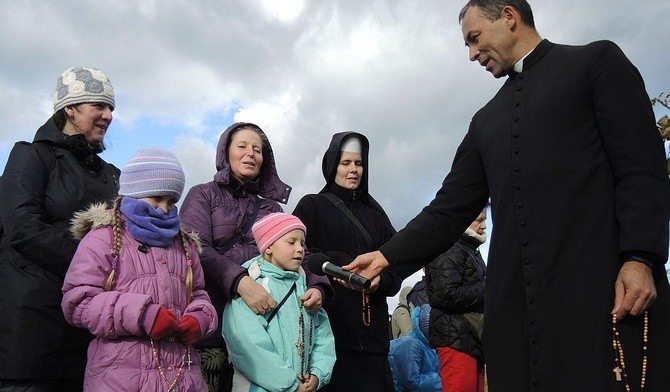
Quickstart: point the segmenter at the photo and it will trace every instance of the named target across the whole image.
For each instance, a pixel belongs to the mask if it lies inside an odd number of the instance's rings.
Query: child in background
[[[392,374],[395,392],[442,392],[442,386],[439,372],[440,364],[437,353],[428,344],[428,333],[430,313],[431,308],[429,304],[424,304],[414,309],[411,314],[413,327],[408,334],[396,339],[391,340],[388,358]]]
[[[161,149],[149,148],[136,153],[120,175],[120,191],[112,210],[105,210],[104,205],[94,205],[88,210],[74,215],[71,229],[75,237],[82,238],[65,278],[62,306],[65,317],[70,324],[87,329],[96,337],[89,345],[84,390],[100,392],[111,391],[202,391],[207,389],[201,375],[198,356],[191,347],[197,341],[213,332],[217,325],[217,314],[204,290],[204,280],[195,239],[181,232],[176,206],[184,187],[184,173],[175,155]]]
[[[277,303],[272,311],[262,314],[255,314],[238,295],[228,303],[223,313],[223,333],[235,370],[233,378],[233,391],[289,391],[310,392],[322,387],[329,382],[335,360],[334,338],[326,312],[322,309],[313,314],[307,313],[300,300],[306,289],[305,273],[301,266],[304,256],[305,226],[297,217],[283,213],[272,213],[256,222],[251,228],[260,252],[259,256],[254,257],[243,264],[248,270],[249,276],[266,289]]]

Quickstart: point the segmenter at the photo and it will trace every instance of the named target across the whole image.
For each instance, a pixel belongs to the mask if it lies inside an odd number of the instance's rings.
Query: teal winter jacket
[[[260,256],[256,256],[242,265],[249,270],[249,276],[266,289],[277,303],[276,312],[269,312],[263,315],[256,315],[238,295],[228,302],[223,313],[223,333],[235,370],[233,391],[261,391],[292,392],[296,390],[299,384],[298,376],[302,373],[311,373],[319,378],[318,389],[329,382],[335,361],[334,339],[326,311],[322,309],[313,314],[308,313],[302,306],[300,298],[306,291],[305,275],[302,268],[297,272],[281,270]],[[299,350],[301,340],[305,349]],[[303,323],[299,322],[302,314]]]

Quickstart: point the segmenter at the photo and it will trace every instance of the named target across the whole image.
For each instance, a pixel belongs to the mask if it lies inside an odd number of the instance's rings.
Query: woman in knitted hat
[[[90,346],[84,386],[85,391],[105,392],[172,391],[202,391],[207,388],[201,375],[199,356],[191,346],[199,340],[215,331],[218,318],[204,287],[204,278],[199,260],[197,240],[181,231],[176,204],[183,192],[184,174],[181,165],[173,154],[157,148],[148,148],[135,153],[121,174],[119,196],[110,211],[103,205],[97,205],[75,215],[71,228],[74,236],[82,239],[64,280],[62,307],[65,317],[72,325],[89,330],[95,337]]]
[[[273,152],[267,137],[261,128],[251,123],[235,123],[227,128],[220,137],[217,148],[216,161],[216,173],[213,181],[192,187],[183,201],[180,214],[184,227],[200,234],[203,250],[201,258],[205,274],[206,288],[217,310],[221,314],[227,301],[239,295],[254,313],[261,314],[268,312],[277,304],[263,287],[250,278],[247,270],[242,264],[259,253],[251,228],[255,221],[271,213],[283,211],[279,203],[287,203],[291,188],[280,179],[277,171]],[[209,392],[226,392],[231,390],[232,380],[232,369],[228,362],[224,339],[220,330],[209,338],[200,342],[197,346],[202,357]],[[305,308],[315,311],[333,298],[333,291],[326,277],[317,276],[307,269],[307,291],[303,297]]]
[[[89,332],[71,326],[64,320],[60,307],[63,277],[79,243],[68,232],[68,223],[74,212],[85,208],[92,203],[109,201],[117,194],[119,170],[99,157],[104,148],[104,137],[111,122],[115,104],[113,89],[106,74],[96,68],[78,67],[67,69],[58,79],[53,100],[54,113],[37,131],[32,143],[18,141],[12,149],[0,181],[0,233],[4,232],[0,244],[0,348],[0,390],[44,391],[81,390],[86,360],[86,348],[91,339]]]
[[[305,253],[304,246],[306,231],[304,224],[295,216],[283,213],[272,213],[257,221],[251,228],[260,253],[242,265],[248,269],[250,277],[265,289],[277,304],[272,311],[259,316],[238,296],[227,303],[223,316],[223,331],[235,370],[233,392],[258,391],[284,391],[311,392],[328,383],[335,361],[334,339],[326,311],[322,309],[316,312],[308,312],[303,305],[301,298],[307,290],[305,274],[302,264]]]

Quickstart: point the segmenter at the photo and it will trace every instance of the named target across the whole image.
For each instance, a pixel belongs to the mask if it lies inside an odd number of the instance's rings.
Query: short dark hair
[[[519,13],[523,22],[531,28],[535,29],[533,13],[529,3],[525,0],[469,0],[459,13],[459,23],[461,23],[467,10],[471,7],[475,6],[479,8],[483,15],[490,19],[492,21],[499,19],[503,8],[507,6],[510,6],[516,9]]]

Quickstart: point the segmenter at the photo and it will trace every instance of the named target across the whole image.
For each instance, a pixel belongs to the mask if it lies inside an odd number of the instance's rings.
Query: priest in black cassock
[[[668,253],[668,219],[670,215],[670,182],[665,167],[664,149],[641,75],[614,42],[600,41],[581,46],[558,45],[540,37],[536,30],[530,5],[524,0],[470,0],[459,15],[470,61],[476,61],[495,77],[507,79],[497,94],[475,114],[455,157],[451,170],[433,201],[377,252],[361,255],[347,267],[370,278],[388,266],[405,277],[450,247],[491,198],[493,229],[488,261],[483,340],[490,391],[620,391],[629,390],[670,391],[670,291],[665,269]],[[612,341],[620,341],[623,355]]]

